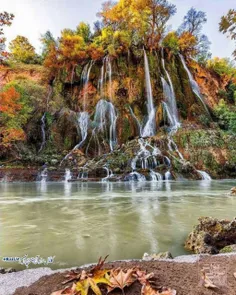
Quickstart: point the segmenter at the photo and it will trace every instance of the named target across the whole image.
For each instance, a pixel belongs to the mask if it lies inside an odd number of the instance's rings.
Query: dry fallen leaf
[[[65,294],[70,295],[76,295],[79,293],[75,290],[76,286],[77,285],[73,284],[72,287],[67,287],[63,289],[52,293],[51,295],[65,295],[63,294],[67,295]]]
[[[79,280],[81,275],[81,274],[73,270],[69,272],[69,273],[64,277],[68,279],[66,280],[62,283],[63,285],[75,280]]]
[[[130,286],[132,284],[136,281],[136,279],[134,275],[135,273],[135,269],[128,269],[125,273],[125,271],[119,268],[118,268],[114,270],[111,270],[110,277],[110,287],[109,285],[107,289],[109,293],[110,292],[115,289],[118,288],[122,290],[126,287]]]
[[[141,292],[142,295],[175,295],[177,294],[176,290],[168,288],[168,289],[161,292],[161,293],[151,287],[150,283],[147,282],[147,283],[143,285]]]
[[[109,271],[107,270],[97,270],[93,272],[95,273],[93,274],[87,274],[84,270],[81,274],[81,277],[79,282],[76,283],[76,291],[80,293],[80,295],[87,295],[90,288],[91,288],[96,295],[102,295],[101,291],[98,285],[98,284],[111,285],[110,281],[109,280]]]
[[[202,273],[202,277],[204,285],[204,287],[208,288],[212,288],[213,289],[218,287],[214,285],[212,281],[208,278],[205,272],[205,271],[202,270],[201,273]]]
[[[139,269],[137,269],[135,275],[135,276],[142,285],[146,284],[148,280],[149,282],[149,280],[154,277],[154,273],[151,273],[147,274],[146,271],[143,271]]]
[[[177,294],[176,290],[168,288],[168,289],[163,291],[160,293],[157,294],[161,295],[176,295]]]

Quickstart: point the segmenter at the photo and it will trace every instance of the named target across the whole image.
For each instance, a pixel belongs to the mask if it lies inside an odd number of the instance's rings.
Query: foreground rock
[[[220,252],[220,250],[227,246],[235,244],[236,238],[236,219],[231,221],[225,220],[219,220],[214,218],[208,217],[199,218],[199,225],[195,226],[193,230],[189,235],[185,243],[185,248],[198,254],[205,253],[212,254],[216,254]]]

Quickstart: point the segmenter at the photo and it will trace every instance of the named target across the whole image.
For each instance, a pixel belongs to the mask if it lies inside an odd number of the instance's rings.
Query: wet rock
[[[220,250],[220,253],[229,253],[236,252],[236,244],[231,245],[227,246]]]
[[[236,187],[233,187],[230,192],[231,197],[232,196],[236,196]]]
[[[169,252],[161,252],[157,254],[152,254],[144,253],[144,254],[142,259],[146,261],[150,261],[164,259],[173,259],[173,257],[171,253]]]
[[[0,274],[4,274],[16,272],[16,269],[12,268],[6,268],[8,269],[0,268]]]
[[[208,217],[199,218],[199,224],[195,226],[193,230],[189,235],[185,243],[185,249],[192,251],[197,254],[203,253],[214,254],[219,254],[220,250],[227,246],[234,244],[236,240],[236,219],[231,221],[227,220],[219,220],[214,218]]]

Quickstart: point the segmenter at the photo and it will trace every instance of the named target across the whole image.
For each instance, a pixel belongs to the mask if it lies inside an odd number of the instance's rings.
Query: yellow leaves
[[[118,288],[122,290],[126,287],[130,286],[132,284],[136,281],[136,279],[134,275],[135,273],[135,269],[128,269],[126,272],[119,268],[118,269],[112,270],[111,269],[110,278],[110,286],[108,286],[108,292],[110,292],[115,289]]]
[[[178,44],[179,42],[179,47],[182,52],[190,52],[194,54],[195,48],[195,47],[197,44],[197,39],[194,35],[189,32],[184,32],[180,35],[179,39]]]
[[[65,289],[54,292],[50,295],[60,295],[64,294],[75,295],[87,295],[91,289],[95,295],[102,295],[101,291],[100,286],[106,287],[108,293],[116,289],[121,289],[124,295],[124,289],[132,285],[133,283],[138,281],[142,286],[141,295],[176,295],[176,291],[172,289],[166,289],[161,291],[161,293],[151,287],[150,280],[155,275],[152,273],[147,274],[146,271],[143,271],[138,268],[124,269],[119,268],[110,270],[102,269],[104,265],[106,257],[103,261],[100,257],[98,264],[88,272],[83,270],[80,275],[77,271],[72,271],[66,275],[67,281],[62,284],[65,284],[72,281],[78,281],[75,283],[73,283],[72,287],[66,287]]]
[[[98,284],[101,284],[110,285],[108,271],[106,270],[96,270],[93,275],[89,274],[88,274],[84,271],[82,272],[80,280],[77,284],[76,282],[76,291],[77,291],[82,295],[87,295],[90,288],[91,288],[93,292],[97,295],[102,295],[100,288],[99,289]]]

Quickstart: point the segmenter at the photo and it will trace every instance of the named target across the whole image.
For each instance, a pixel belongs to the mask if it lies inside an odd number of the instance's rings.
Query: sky
[[[14,14],[15,16],[12,26],[4,29],[8,43],[18,35],[26,36],[34,47],[40,52],[40,35],[44,33],[49,29],[55,37],[60,36],[61,29],[68,28],[75,29],[79,22],[84,21],[92,25],[97,19],[96,13],[101,9],[101,5],[105,0],[1,0],[0,11],[6,11]],[[234,42],[218,31],[218,24],[222,15],[226,14],[230,8],[236,8],[236,0],[170,0],[170,2],[176,5],[177,9],[176,15],[172,17],[169,23],[173,29],[177,29],[181,23],[186,12],[192,7],[207,13],[208,22],[204,26],[203,33],[206,34],[212,43],[211,48],[213,56],[226,57],[231,57],[234,50]]]

